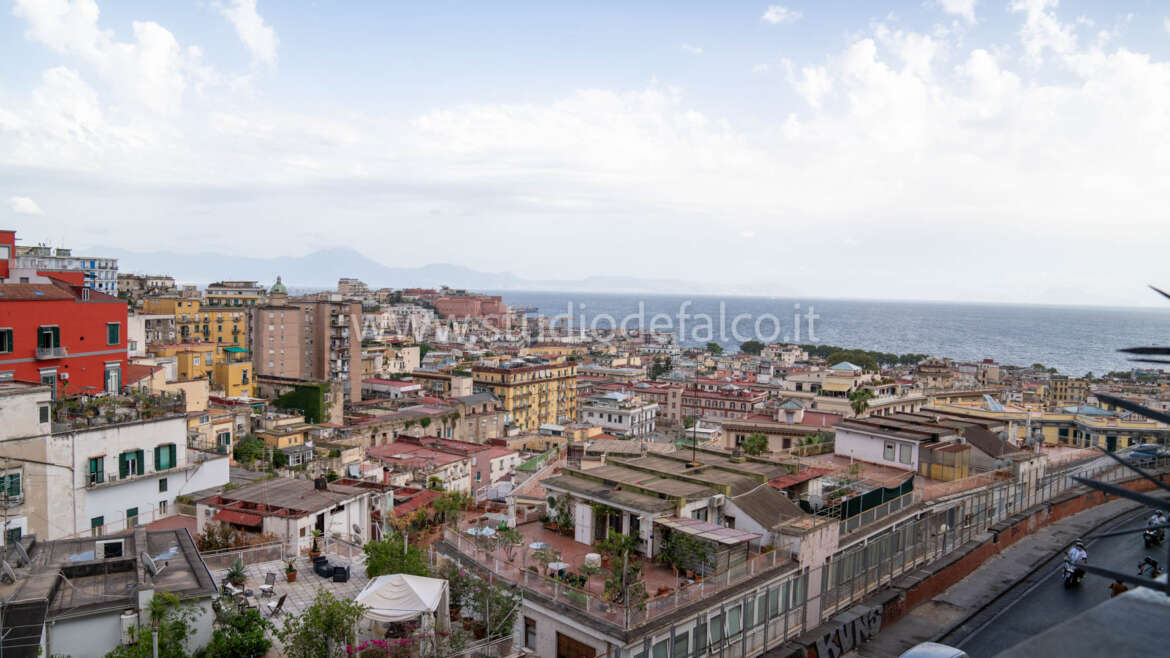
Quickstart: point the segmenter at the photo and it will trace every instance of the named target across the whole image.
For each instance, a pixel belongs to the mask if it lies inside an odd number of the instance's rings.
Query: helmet
[[[1082,540],[1078,538],[1078,539],[1075,540],[1074,544],[1075,546],[1080,548],[1084,548],[1084,544]]]

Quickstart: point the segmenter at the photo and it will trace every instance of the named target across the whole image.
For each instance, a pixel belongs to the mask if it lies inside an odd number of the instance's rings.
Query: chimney
[[[314,486],[315,490],[323,491],[327,490],[327,479],[322,476],[314,479]]]
[[[382,484],[389,486],[389,478],[391,470],[389,467],[384,466],[382,470]]]

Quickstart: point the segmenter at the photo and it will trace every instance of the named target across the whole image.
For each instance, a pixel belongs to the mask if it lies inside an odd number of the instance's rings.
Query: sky
[[[832,297],[1075,304],[1159,305],[1145,284],[1170,285],[1170,5],[1160,1],[950,0],[850,2],[342,2],[16,0],[0,11],[0,226],[16,229],[23,243],[274,257],[344,246],[395,268],[442,262],[541,280],[612,275],[709,281],[737,291]]]

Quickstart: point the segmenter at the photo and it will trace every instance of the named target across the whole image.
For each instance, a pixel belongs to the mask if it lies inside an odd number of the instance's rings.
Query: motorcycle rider
[[[1160,527],[1168,523],[1164,511],[1159,509],[1147,520],[1147,530],[1155,530],[1160,537],[1163,535],[1164,529]]]
[[[1080,566],[1087,563],[1087,553],[1082,539],[1077,539],[1069,550],[1066,557],[1066,566],[1070,566],[1075,569],[1077,578],[1081,577],[1084,573]]]

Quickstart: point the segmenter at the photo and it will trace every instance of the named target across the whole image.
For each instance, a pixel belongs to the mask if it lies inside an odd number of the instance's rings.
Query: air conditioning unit
[[[69,379],[69,373],[67,372],[63,372],[59,373],[59,379],[63,381],[68,381]]]

